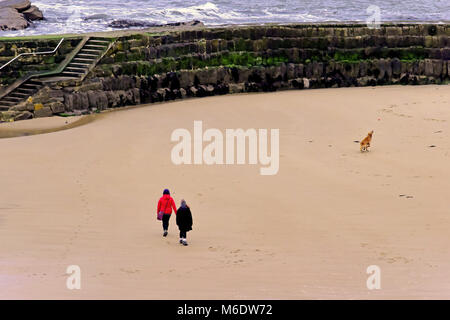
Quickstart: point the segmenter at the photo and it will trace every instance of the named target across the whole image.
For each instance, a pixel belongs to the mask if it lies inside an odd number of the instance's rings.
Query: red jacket
[[[175,203],[173,199],[170,195],[166,194],[159,199],[157,209],[157,213],[161,211],[162,211],[166,214],[171,214],[173,209],[176,214],[177,209],[176,208]]]

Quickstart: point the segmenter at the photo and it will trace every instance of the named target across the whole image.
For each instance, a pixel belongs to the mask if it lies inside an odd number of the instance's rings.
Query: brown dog
[[[367,149],[371,146],[370,145],[374,131],[372,129],[372,131],[368,133],[368,134],[360,143],[360,150],[361,152],[368,151],[370,151]]]

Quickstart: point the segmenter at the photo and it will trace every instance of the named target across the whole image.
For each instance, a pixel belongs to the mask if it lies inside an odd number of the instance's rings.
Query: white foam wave
[[[33,27],[19,31],[0,31],[0,36],[13,36],[43,34],[102,31],[111,30],[108,25],[114,20],[136,20],[158,24],[194,20],[199,20],[208,25],[235,24],[255,23],[259,24],[271,22],[285,23],[294,22],[335,21],[364,21],[367,17],[365,8],[372,3],[372,0],[304,0],[300,2],[296,0],[210,0],[205,2],[201,0],[95,0],[33,0],[33,4],[37,5],[44,13],[46,20],[34,23]],[[404,0],[400,2],[391,1],[380,4],[382,12],[383,21],[390,21],[405,18],[412,20],[447,21],[450,14],[449,0]],[[88,19],[93,16],[98,16],[101,18]]]

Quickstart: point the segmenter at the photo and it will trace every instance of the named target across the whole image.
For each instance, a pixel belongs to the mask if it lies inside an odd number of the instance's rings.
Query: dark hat
[[[168,189],[164,189],[163,194],[163,195],[167,194],[170,195],[170,191]]]

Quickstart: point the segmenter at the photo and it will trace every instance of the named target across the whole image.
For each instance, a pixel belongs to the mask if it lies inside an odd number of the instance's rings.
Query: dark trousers
[[[184,230],[180,230],[180,238],[186,238],[187,234],[188,233]]]
[[[163,229],[166,230],[168,230],[169,225],[169,221],[171,216],[170,214],[164,214],[162,220]]]

